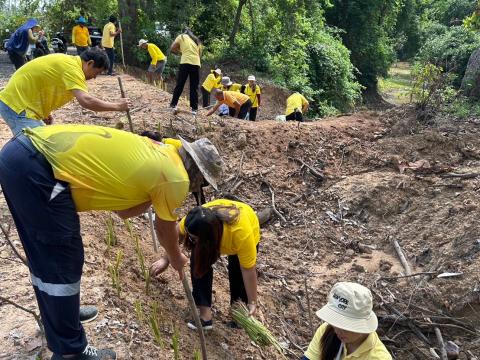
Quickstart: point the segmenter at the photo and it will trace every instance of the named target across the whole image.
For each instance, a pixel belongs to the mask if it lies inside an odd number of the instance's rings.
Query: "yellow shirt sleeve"
[[[241,244],[237,255],[239,259],[240,264],[243,268],[248,269],[252,268],[256,263],[256,259],[257,255],[255,239],[252,229],[244,229],[244,233],[245,237],[240,242]]]
[[[178,151],[182,146],[183,146],[181,140],[176,139],[172,138],[163,138],[162,141],[165,144],[174,146]]]
[[[72,43],[75,44],[75,40],[76,36],[75,37],[76,30],[76,26],[72,28]]]
[[[212,73],[208,75],[202,85],[203,88],[209,92],[211,92],[213,88],[216,88],[218,83],[216,78],[215,77]]]
[[[321,352],[321,346],[320,341],[326,329],[327,325],[326,323],[323,323],[317,330],[309,345],[307,350],[304,355],[310,360],[320,360]]]
[[[178,225],[179,225],[179,231],[181,236],[185,236],[186,235],[185,226],[185,221],[186,217],[183,217],[180,221]]]
[[[88,89],[85,77],[85,75],[81,69],[82,68],[75,68],[71,67],[64,71],[63,82],[65,86],[65,90],[69,91],[76,90],[80,90],[88,92]]]
[[[177,221],[178,217],[174,210],[179,208],[188,194],[189,186],[189,182],[183,182],[179,183],[165,183],[154,188],[150,195],[152,200],[152,204],[158,217],[162,220],[169,221]]]

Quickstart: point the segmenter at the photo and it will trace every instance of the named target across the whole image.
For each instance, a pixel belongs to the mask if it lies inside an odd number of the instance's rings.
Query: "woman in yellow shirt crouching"
[[[372,296],[370,290],[358,283],[346,282],[339,282],[333,286],[328,298],[328,303],[315,313],[325,323],[319,327],[306,352],[301,360],[392,360],[391,356],[377,335],[378,320],[372,309]]]

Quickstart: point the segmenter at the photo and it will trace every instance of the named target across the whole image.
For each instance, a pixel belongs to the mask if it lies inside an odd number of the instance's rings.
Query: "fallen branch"
[[[275,214],[285,223],[287,222],[287,221],[283,215],[276,209],[275,202],[275,195],[273,190],[270,184],[265,181],[262,181],[262,185],[266,186],[268,189],[271,195],[271,198],[272,208]]]
[[[414,273],[409,275],[405,275],[390,277],[382,277],[378,280],[392,280],[404,278],[414,277],[424,275],[436,275],[440,272],[436,272],[430,271],[432,272],[422,272]]]
[[[320,179],[320,180],[324,180],[324,175],[319,171],[310,166],[303,161],[297,158],[289,157],[287,159],[298,163],[302,165],[302,167],[306,167],[312,175]]]
[[[448,173],[440,175],[443,178],[453,178],[468,179],[475,178],[479,176],[480,176],[480,173]]]
[[[0,224],[0,228],[8,244],[9,244],[13,251],[16,255],[22,262],[24,265],[28,267],[27,263],[26,258],[21,255],[15,247],[13,243],[11,241],[9,233],[10,233],[10,225],[7,230],[1,222]]]
[[[393,240],[392,243],[396,251],[400,261],[405,270],[405,272],[407,276],[411,276],[412,274],[412,272],[409,264],[404,254],[404,253],[397,240]]]
[[[310,331],[312,338],[314,335],[314,331],[312,319],[312,314],[311,309],[310,300],[307,283],[307,279],[308,278],[304,277],[304,287],[306,296],[308,312],[309,325]]]
[[[443,339],[440,329],[437,327],[434,328],[434,329],[438,344],[440,348],[440,352],[441,360],[448,360],[447,354],[445,349],[445,345]]]
[[[23,311],[28,313],[33,316],[36,321],[38,325],[42,335],[42,340],[44,335],[44,330],[40,315],[39,315],[35,312],[20,305],[0,295],[0,301],[11,305]],[[42,342],[43,344],[43,339]]]

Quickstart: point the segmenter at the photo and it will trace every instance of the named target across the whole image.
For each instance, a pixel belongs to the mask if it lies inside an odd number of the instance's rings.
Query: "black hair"
[[[91,48],[83,52],[80,56],[81,59],[86,62],[93,60],[94,62],[94,68],[100,68],[104,70],[108,70],[110,63],[108,58],[106,52],[96,47],[95,48]]]
[[[200,41],[198,38],[198,37],[195,36],[191,30],[187,27],[186,29],[185,27],[184,34],[185,34],[189,36],[197,45],[200,45],[201,42]]]
[[[341,345],[341,340],[337,336],[334,329],[331,325],[327,325],[327,327],[322,337],[321,336],[320,344],[322,349],[322,353],[319,360],[334,360],[338,352]]]
[[[205,275],[220,256],[220,248],[223,231],[223,223],[231,224],[237,221],[239,216],[240,210],[234,206],[216,206],[209,208],[198,206],[189,211],[184,222],[186,232],[185,241],[185,246],[192,251],[194,259],[195,257],[193,272],[194,277],[199,278]],[[198,237],[198,241],[193,243],[188,234]]]
[[[113,23],[116,23],[117,21],[117,17],[115,15],[111,15],[109,18],[109,21]]]
[[[139,135],[142,136],[143,136],[159,142],[162,140],[162,135],[157,131],[153,131],[145,130]]]

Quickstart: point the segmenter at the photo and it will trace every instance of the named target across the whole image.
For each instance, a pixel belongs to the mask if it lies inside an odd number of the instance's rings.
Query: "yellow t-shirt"
[[[110,35],[110,33],[112,33],[116,32],[116,28],[115,25],[111,21],[104,26],[103,30],[102,39],[101,43],[104,48],[113,48],[114,46],[114,39],[115,37]]]
[[[161,50],[155,44],[149,43],[147,45],[147,49],[149,54],[151,57],[151,63],[152,65],[156,65],[158,61],[161,61],[165,59],[165,56]]]
[[[180,64],[189,64],[201,66],[200,57],[200,46],[195,43],[187,34],[182,34],[176,37],[174,42],[179,44],[180,48],[181,56]]]
[[[233,83],[230,87],[227,87],[222,85],[221,87],[222,91],[233,91],[240,92],[242,85],[237,83]]]
[[[72,90],[77,90],[88,91],[85,75],[82,69],[82,62],[79,56],[73,56],[62,54],[50,54],[35,59],[25,64],[12,75],[4,90],[0,92],[0,100],[2,101],[18,114],[25,111],[27,118],[39,120],[45,119],[50,115],[52,111],[59,108],[74,98]]]
[[[84,26],[77,25],[73,27],[72,32],[72,43],[77,46],[81,47],[85,47],[91,45],[91,41],[88,29],[86,26]]]
[[[77,211],[98,210],[124,210],[146,202],[151,201],[156,213],[160,219],[167,221],[178,220],[174,210],[181,206],[189,191],[189,178],[176,148],[170,145],[159,143],[138,135],[112,128],[90,125],[53,125],[24,130],[35,146],[46,158],[52,166],[55,178],[69,183]]]
[[[174,146],[177,150],[181,150],[179,149],[183,146],[181,140],[176,139],[172,138],[162,138],[162,142],[165,144]]]
[[[220,86],[221,77],[220,76],[216,76],[214,73],[210,73],[206,78],[202,85],[203,88],[209,92],[210,92],[215,88],[219,88]]]
[[[287,104],[285,114],[287,116],[293,113],[297,108],[301,113],[302,111],[302,107],[306,104],[308,104],[308,102],[304,96],[297,92],[297,93],[292,94],[291,96],[287,98]]]
[[[248,84],[246,85],[245,86],[245,94],[249,96],[252,103],[252,108],[257,108],[258,106],[258,99],[257,95],[261,95],[261,90],[259,86],[260,85],[255,85],[255,89],[252,89]]]
[[[238,221],[231,225],[224,224],[222,237],[220,247],[220,253],[223,255],[237,255],[241,266],[246,269],[252,268],[256,263],[256,247],[260,240],[260,231],[259,222],[255,212],[250,206],[244,203],[225,199],[216,199],[201,206],[208,208],[215,206],[236,206],[240,211]],[[179,223],[180,234],[186,235],[185,226],[185,216]]]
[[[362,344],[352,353],[347,355],[347,348],[343,345],[341,360],[392,360],[391,356],[386,348],[379,338],[376,332],[372,332]],[[304,356],[311,360],[319,360],[322,353],[321,344],[321,339],[326,330],[328,324],[324,322],[317,330]]]
[[[234,102],[237,101],[239,102],[240,106],[242,105],[250,99],[248,95],[243,94],[239,92],[233,91],[225,91],[223,92],[224,96],[224,101],[223,99],[222,103],[227,104],[229,107],[234,108]]]

